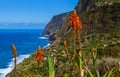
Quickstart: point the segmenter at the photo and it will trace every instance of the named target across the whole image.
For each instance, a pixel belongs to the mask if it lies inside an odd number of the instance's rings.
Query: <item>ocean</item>
[[[42,49],[43,48],[49,45],[50,45],[50,41],[49,41],[47,37],[46,39],[43,35],[42,37],[42,31],[44,30],[40,29],[42,30],[38,29],[22,29],[24,30],[20,29],[0,29],[0,77],[5,77],[5,75],[11,71],[14,67],[13,61],[13,57],[12,52],[11,45],[13,42],[16,47],[17,51],[17,63],[19,63],[23,61],[23,59],[29,57],[29,55],[33,53],[36,49],[37,50],[38,45],[40,45]]]

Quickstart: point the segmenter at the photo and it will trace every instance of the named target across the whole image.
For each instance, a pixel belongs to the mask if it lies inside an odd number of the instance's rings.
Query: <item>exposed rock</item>
[[[52,41],[56,40],[55,33],[53,33],[53,34],[49,36],[49,40]]]
[[[54,33],[62,28],[62,26],[66,26],[65,21],[63,20],[67,20],[69,16],[68,16],[70,12],[66,13],[65,13],[58,15],[54,16],[51,20],[46,26],[43,32],[43,35],[48,35],[48,37],[51,35],[55,34]],[[75,9],[76,9],[78,13],[85,11],[87,11],[93,7],[94,1],[92,0],[79,0],[79,1]],[[66,17],[67,17],[67,18],[66,19]],[[64,30],[64,32],[65,32],[65,31]]]
[[[48,35],[49,36],[53,34],[62,27],[63,21],[64,16],[65,17],[67,13],[65,13],[58,15],[54,16],[51,20],[46,26],[43,32],[43,35]]]

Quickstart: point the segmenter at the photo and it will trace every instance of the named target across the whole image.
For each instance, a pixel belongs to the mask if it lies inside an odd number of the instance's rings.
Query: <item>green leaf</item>
[[[97,51],[95,51],[95,53],[93,55],[94,60],[98,59],[97,58]]]
[[[103,77],[107,77],[108,72],[106,72],[103,76]]]
[[[80,64],[79,67],[81,71],[82,69],[83,63],[81,58],[79,57]]]
[[[98,77],[100,77],[100,74],[98,70],[96,70],[97,76]]]
[[[68,77],[68,74],[64,74],[64,77]]]
[[[115,68],[111,69],[111,70],[106,72],[103,76],[104,77],[111,77],[113,74],[113,72]]]
[[[107,77],[111,77],[113,74],[113,72],[115,68],[114,68],[109,72]]]
[[[75,62],[76,67],[80,70],[82,70],[82,67],[83,63],[81,58],[80,57],[79,55],[76,59],[76,64]]]
[[[94,76],[91,72],[86,66],[85,68],[88,73],[89,73],[90,77],[94,77]]]
[[[49,76],[50,77],[54,77],[54,65],[50,57],[50,56],[49,54],[47,58],[48,64]]]

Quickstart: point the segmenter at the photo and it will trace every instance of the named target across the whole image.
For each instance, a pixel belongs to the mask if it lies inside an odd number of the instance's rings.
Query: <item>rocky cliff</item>
[[[48,35],[49,39],[53,41],[54,40],[55,40],[57,36],[58,36],[62,37],[65,35],[61,33],[63,33],[66,32],[66,34],[68,29],[69,31],[69,26],[68,28],[69,23],[68,25],[69,16],[71,12],[67,12],[69,13],[65,13],[58,15],[54,16],[51,20],[46,26],[43,32],[43,35]],[[87,11],[93,7],[94,1],[92,0],[79,0],[77,6],[74,8],[76,9],[78,14],[82,12],[86,12]],[[63,30],[64,29],[66,30]],[[56,34],[57,32],[57,35]]]
[[[120,12],[119,14],[120,9],[119,9],[120,7],[119,2],[117,2],[113,0],[103,0],[105,1],[97,0],[79,0],[79,1],[76,7],[74,8],[76,9],[79,16],[80,17],[83,24],[83,31],[81,32],[96,32],[94,31],[102,32],[119,31],[120,27],[119,25],[120,17]],[[64,20],[63,17],[59,18],[59,16],[53,17],[53,18],[49,24],[47,26],[44,31],[44,33],[49,34],[47,35],[51,34],[50,39],[53,40],[64,37],[68,32],[69,34],[70,28],[68,23],[69,19],[69,16],[71,12],[69,12],[64,14]],[[58,23],[61,23],[61,26],[60,24],[58,28]],[[115,26],[116,25],[118,26]]]
[[[71,12],[69,12],[67,13],[65,13],[54,16],[51,20],[46,26],[43,32],[43,35],[48,35],[49,38],[50,35],[53,36],[55,32],[61,29],[64,23],[64,20],[66,20],[66,16],[67,18],[70,13]],[[94,1],[92,0],[79,0],[79,1],[75,9],[76,9],[78,13],[87,11],[93,7]]]
[[[48,35],[48,36],[53,34],[62,27],[63,23],[63,20],[67,13],[65,13],[58,15],[54,16],[51,20],[46,26],[43,32],[43,35]]]

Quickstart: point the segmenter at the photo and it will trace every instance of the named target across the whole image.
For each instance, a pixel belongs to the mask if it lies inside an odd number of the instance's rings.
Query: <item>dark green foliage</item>
[[[99,48],[98,49],[98,53],[99,57],[104,57],[102,56],[111,57],[119,58],[120,54],[119,56],[120,52],[120,47],[116,47],[118,46],[114,47],[107,47],[103,49]]]
[[[112,32],[110,33],[115,32],[119,32],[120,28],[120,24],[119,26],[120,22],[119,24],[120,18],[120,12],[119,14],[120,10],[120,3],[114,3],[111,5],[106,5],[94,8],[94,9],[89,11],[89,12],[86,13],[86,12],[80,15],[81,18],[84,25],[85,28],[86,26],[85,31],[90,31],[88,32],[93,31],[91,32],[95,31],[99,32],[97,31],[102,32]]]

